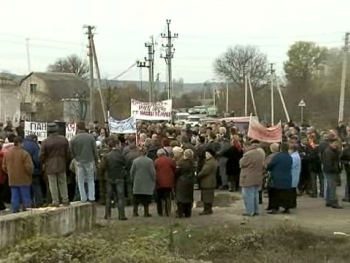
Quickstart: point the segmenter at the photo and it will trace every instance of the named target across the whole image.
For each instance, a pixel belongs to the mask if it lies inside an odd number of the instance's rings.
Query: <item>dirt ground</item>
[[[207,216],[199,216],[198,213],[203,209],[198,207],[193,209],[193,216],[188,219],[177,219],[173,217],[158,217],[155,204],[152,204],[151,208],[152,218],[145,218],[141,217],[135,218],[132,217],[132,208],[127,206],[126,214],[129,219],[127,222],[120,222],[120,224],[126,224],[129,222],[136,226],[140,224],[144,226],[159,225],[164,225],[178,223],[185,223],[191,225],[205,226],[238,224],[243,225],[249,225],[259,227],[265,227],[284,222],[288,222],[295,224],[317,231],[321,231],[332,235],[336,232],[342,232],[346,234],[350,234],[350,203],[344,202],[340,203],[345,209],[336,209],[325,207],[325,201],[321,198],[311,198],[307,196],[302,196],[298,198],[298,205],[297,209],[293,210],[291,214],[287,215],[280,214],[276,215],[267,215],[265,209],[268,200],[264,197],[264,203],[260,207],[260,215],[253,218],[249,218],[243,217],[244,207],[240,194],[236,193],[229,193],[226,191],[216,191],[216,197],[221,200],[219,206],[214,206],[214,214]],[[98,206],[98,222],[105,225],[107,221],[103,219],[104,213],[104,206]],[[117,216],[117,209],[113,209],[112,214],[112,221],[116,220]],[[195,200],[199,200],[200,191],[195,191]],[[338,196],[343,197],[343,187],[339,191]],[[235,201],[229,205],[231,198]]]

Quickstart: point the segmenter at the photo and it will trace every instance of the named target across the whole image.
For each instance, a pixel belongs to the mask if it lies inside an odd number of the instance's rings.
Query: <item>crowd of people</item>
[[[204,209],[199,215],[209,215],[213,213],[214,196],[217,189],[233,192],[241,191],[245,208],[244,216],[257,216],[265,192],[269,200],[266,209],[268,214],[289,213],[297,207],[297,197],[306,194],[313,198],[324,198],[326,206],[336,209],[342,209],[336,194],[336,188],[341,184],[340,173],[344,167],[348,178],[343,201],[349,202],[350,180],[350,131],[341,122],[336,130],[318,132],[314,127],[297,127],[291,122],[284,126],[282,142],[276,143],[268,143],[249,138],[233,124],[224,122],[218,124],[198,125],[194,128],[179,126],[167,123],[155,123],[137,122],[138,134],[117,135],[109,134],[108,125],[101,127],[97,122],[86,127],[84,122],[77,122],[77,133],[69,142],[64,136],[60,135],[57,123],[48,123],[47,128],[48,137],[40,143],[35,135],[24,136],[24,121],[16,128],[0,125],[0,147],[7,141],[14,144],[13,149],[0,151],[0,211],[7,210],[6,203],[10,203],[13,213],[47,205],[52,207],[69,206],[71,201],[92,202],[98,201],[105,206],[105,219],[112,218],[112,207],[117,206],[119,220],[126,220],[125,207],[129,204],[133,206],[133,216],[139,216],[139,205],[143,206],[143,217],[151,217],[149,205],[155,200],[158,216],[171,216],[172,204],[176,203],[176,218],[191,217],[195,189],[199,188]]]

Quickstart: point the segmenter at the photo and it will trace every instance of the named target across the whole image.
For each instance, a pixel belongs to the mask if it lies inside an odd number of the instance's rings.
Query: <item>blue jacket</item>
[[[270,171],[273,187],[277,189],[290,189],[292,186],[292,168],[293,160],[289,153],[288,153],[281,152],[276,154],[268,164],[267,167],[268,171]]]
[[[291,156],[293,161],[292,168],[292,188],[296,188],[298,186],[300,178],[301,166],[301,160],[300,156],[298,152],[295,152],[291,154]]]
[[[40,175],[41,171],[41,167],[39,157],[40,150],[40,146],[38,144],[31,136],[27,136],[23,141],[23,149],[29,153],[32,159],[34,167],[34,175]]]

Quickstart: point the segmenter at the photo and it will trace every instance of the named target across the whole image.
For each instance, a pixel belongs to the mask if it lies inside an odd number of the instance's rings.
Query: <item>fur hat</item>
[[[47,126],[47,132],[49,133],[53,133],[58,132],[58,125],[55,123],[48,123]]]
[[[209,148],[210,149],[206,149],[205,152],[207,152],[213,157],[217,156],[216,155],[215,151],[214,150]]]

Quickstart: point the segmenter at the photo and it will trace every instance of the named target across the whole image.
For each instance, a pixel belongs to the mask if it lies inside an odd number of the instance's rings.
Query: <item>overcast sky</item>
[[[144,43],[153,35],[157,41],[155,73],[160,73],[161,81],[166,79],[165,60],[159,58],[163,41],[159,34],[165,32],[166,19],[172,19],[171,31],[180,35],[173,44],[176,50],[173,62],[173,78],[183,77],[185,82],[203,82],[214,77],[212,64],[214,60],[230,46],[241,44],[258,45],[263,52],[267,53],[269,61],[275,63],[280,74],[288,47],[296,40],[310,40],[329,47],[342,46],[345,32],[350,30],[350,0],[344,0],[282,0],[247,0],[243,1],[229,0],[178,0],[174,1],[158,0],[99,0],[62,0],[58,1],[36,0],[1,0],[0,57],[0,69],[20,74],[26,74],[28,70],[26,47],[26,38],[29,38],[31,71],[45,71],[48,64],[59,58],[75,53],[85,59],[86,53],[86,36],[83,29],[84,24],[96,25],[95,43],[102,77],[114,77],[129,67],[137,60],[143,59],[147,53]],[[140,80],[140,69],[135,67],[119,79]],[[147,71],[143,69],[143,80],[147,78]]]

